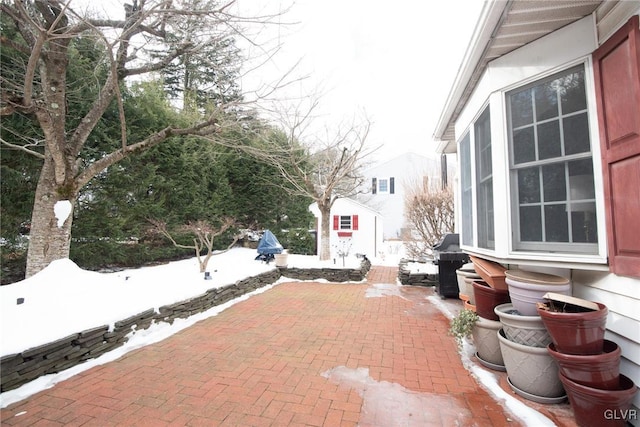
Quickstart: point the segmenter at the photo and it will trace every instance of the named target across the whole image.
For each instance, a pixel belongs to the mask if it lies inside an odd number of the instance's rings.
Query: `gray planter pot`
[[[502,326],[500,322],[479,317],[472,331],[473,338],[477,353],[476,355],[482,364],[490,368],[498,370],[504,370],[504,363],[498,339],[498,332]]]
[[[528,346],[546,348],[552,342],[551,337],[544,324],[540,316],[529,316],[521,315],[510,302],[495,307],[494,311],[499,318],[502,325],[506,338],[513,342]]]
[[[558,365],[545,348],[527,346],[510,341],[505,337],[504,332],[501,330],[497,333],[501,350],[509,381],[516,392],[524,397],[537,402],[545,402],[549,399],[565,398],[565,392],[558,375]]]

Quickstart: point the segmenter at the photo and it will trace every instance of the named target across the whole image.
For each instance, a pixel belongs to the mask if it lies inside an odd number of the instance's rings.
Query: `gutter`
[[[497,32],[505,19],[514,0],[488,0],[484,4],[472,36],[448,96],[433,134],[433,139],[438,142],[436,152],[441,154],[446,152],[451,140],[443,138],[448,130],[453,130],[454,123],[467,100],[472,90],[469,86],[475,84],[473,78],[479,78],[486,64],[483,60]]]

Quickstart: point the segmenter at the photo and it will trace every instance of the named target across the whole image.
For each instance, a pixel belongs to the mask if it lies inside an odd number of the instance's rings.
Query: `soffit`
[[[456,120],[477,84],[489,62],[553,32],[563,27],[579,20],[595,11],[604,1],[585,1],[581,0],[567,1],[553,1],[545,0],[539,1],[511,0],[507,2],[499,2],[505,4],[502,14],[495,27],[487,43],[477,47],[484,50],[467,81],[460,81],[459,84],[467,84],[458,99],[450,99],[451,104],[444,107],[450,111],[444,131],[436,130],[435,139],[450,142],[445,146],[441,144],[444,152],[455,152],[455,140],[454,125]]]

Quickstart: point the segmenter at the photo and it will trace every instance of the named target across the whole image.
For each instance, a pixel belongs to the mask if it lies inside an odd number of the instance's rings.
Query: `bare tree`
[[[214,238],[221,235],[235,225],[235,219],[226,217],[218,227],[207,221],[201,220],[189,223],[181,227],[179,231],[189,233],[194,235],[192,245],[178,243],[169,231],[167,227],[166,222],[153,219],[149,220],[153,227],[154,231],[160,233],[171,241],[177,248],[193,249],[199,262],[200,272],[205,272],[209,261],[213,254]],[[238,241],[242,235],[234,235],[233,240],[224,251],[217,252],[218,255],[231,249]],[[202,251],[206,249],[206,254],[202,259]]]
[[[322,243],[319,256],[321,261],[330,259],[330,214],[331,208],[337,199],[355,196],[364,190],[362,172],[366,159],[376,150],[368,148],[366,144],[371,124],[369,118],[356,119],[332,129],[326,129],[324,135],[307,137],[307,133],[311,125],[316,119],[313,114],[318,104],[318,100],[310,96],[305,100],[309,105],[302,109],[300,104],[279,112],[281,133],[270,131],[261,137],[261,147],[242,147],[245,151],[276,167],[286,182],[281,188],[291,194],[307,196],[317,203],[321,216]]]
[[[244,22],[269,22],[274,16],[241,18],[230,13],[234,0],[133,0],[131,4],[125,4],[122,19],[94,18],[76,12],[71,6],[72,0],[2,0],[0,9],[6,20],[14,23],[16,37],[1,39],[3,49],[10,48],[22,56],[16,67],[23,68],[6,76],[3,72],[0,115],[5,116],[15,113],[33,117],[44,135],[41,146],[36,148],[13,141],[1,141],[4,146],[36,156],[43,162],[34,200],[26,272],[28,278],[56,259],[68,257],[71,239],[72,211],[81,188],[100,172],[131,154],[151,148],[171,137],[189,135],[211,135],[217,133],[219,112],[229,107],[221,104],[206,116],[197,116],[190,125],[160,129],[137,141],[127,141],[127,119],[120,90],[127,81],[143,79],[153,75],[183,55],[195,57],[220,40],[233,36],[244,37],[240,25]],[[69,64],[78,58],[73,53],[73,41],[92,37],[105,53],[106,74],[91,76],[100,88],[83,117],[69,117],[67,105]],[[121,140],[112,150],[89,161],[80,162],[81,154],[91,133],[114,101],[118,105]],[[60,206],[72,208],[56,221],[56,214]]]
[[[406,186],[405,201],[405,220],[408,226],[405,230],[402,237],[409,256],[417,259],[432,254],[432,247],[447,233],[454,232],[454,209],[453,194],[451,188],[437,189],[425,182],[421,183],[416,182]]]

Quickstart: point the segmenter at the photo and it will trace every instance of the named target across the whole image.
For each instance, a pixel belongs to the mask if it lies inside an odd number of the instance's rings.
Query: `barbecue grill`
[[[441,240],[432,247],[434,258],[434,264],[438,266],[438,281],[436,284],[436,291],[442,298],[453,297],[458,298],[459,292],[456,271],[469,261],[469,256],[460,249],[459,242],[459,234],[455,233],[450,233],[443,236]]]

